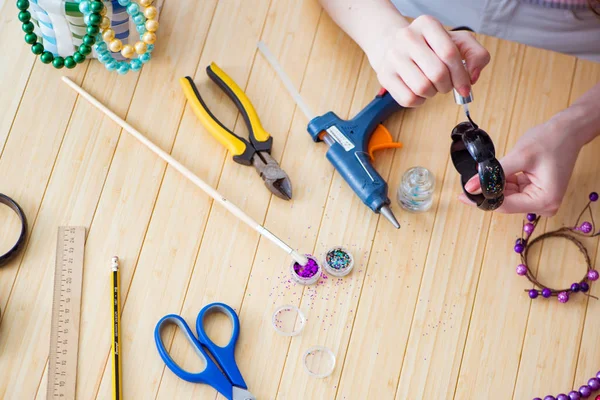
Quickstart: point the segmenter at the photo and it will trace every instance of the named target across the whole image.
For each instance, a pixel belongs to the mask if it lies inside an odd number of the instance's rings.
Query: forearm
[[[559,124],[561,128],[568,136],[568,140],[575,141],[580,147],[590,142],[600,135],[600,110],[598,105],[600,104],[600,82],[574,102],[570,107],[556,115],[553,119]]]
[[[372,65],[381,57],[383,51],[378,44],[383,43],[382,38],[392,34],[399,28],[407,26],[409,23],[397,10],[389,0],[320,0],[320,2],[332,19],[365,51]]]

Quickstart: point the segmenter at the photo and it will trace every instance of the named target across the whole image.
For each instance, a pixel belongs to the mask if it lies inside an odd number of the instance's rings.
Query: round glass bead
[[[515,252],[520,254],[523,253],[524,249],[524,245],[519,243],[515,245],[514,250]]]
[[[527,214],[527,220],[531,222],[534,222],[535,221],[537,217],[536,214],[532,213],[528,213],[530,214]]]
[[[591,395],[592,391],[590,387],[586,385],[584,385],[580,387],[579,392],[582,398],[587,398]]]
[[[561,303],[567,303],[569,300],[569,296],[567,292],[563,292],[559,293],[557,297],[558,297],[558,301]]]
[[[91,12],[96,13],[100,13],[104,7],[103,3],[100,1],[92,1],[90,4],[90,8]]]
[[[531,299],[535,299],[537,298],[539,293],[538,292],[536,289],[531,289],[529,292],[529,296]]]
[[[29,1],[27,0],[18,0],[16,4],[18,9],[24,11],[28,9],[30,5]]]
[[[585,292],[584,293],[589,291],[589,287],[590,288],[588,283],[584,282],[583,281],[580,285],[580,288],[581,292]]]
[[[118,62],[115,60],[110,60],[106,65],[106,69],[109,71],[113,71],[117,70],[118,66]]]
[[[132,3],[127,6],[127,13],[133,17],[139,13],[140,12],[140,8],[138,4],[134,3]]]
[[[18,19],[23,23],[26,23],[30,21],[31,19],[31,14],[27,11],[20,11],[18,15]]]
[[[102,20],[102,16],[98,13],[91,13],[89,16],[89,24],[95,26],[99,26]]]
[[[590,193],[589,197],[590,201],[594,202],[598,201],[599,197],[599,194],[597,192],[593,192],[591,193]]]
[[[25,42],[31,45],[35,44],[37,41],[37,35],[34,33],[27,33],[25,36]]]
[[[600,389],[600,380],[597,378],[591,378],[588,382],[588,386],[593,390],[595,391],[599,389]]]
[[[588,234],[593,231],[593,227],[591,223],[587,221],[584,221],[579,228],[580,231],[586,234]]]
[[[597,378],[600,379],[600,371],[598,371],[596,375]]]
[[[84,55],[78,51],[76,51],[73,55],[73,59],[74,59],[76,63],[80,64],[84,62],[86,58],[85,55]]]
[[[569,400],[569,398],[566,394],[563,393],[559,394],[556,398],[556,400]]]
[[[527,274],[527,266],[523,264],[519,264],[516,269],[516,273],[521,276],[523,276]]]
[[[131,0],[118,0],[119,5],[126,7],[131,3]]]
[[[100,29],[98,26],[88,26],[86,29],[87,35],[95,36],[99,33]]]
[[[137,24],[136,29],[140,35],[142,35],[147,32],[145,25],[138,25]]]
[[[544,288],[542,291],[542,295],[544,298],[548,298],[551,297],[552,292],[551,291],[549,288]]]
[[[51,63],[53,61],[54,57],[52,53],[48,51],[45,51],[40,55],[40,59],[42,63],[47,64]]]
[[[120,75],[124,75],[128,73],[126,72],[129,72],[130,68],[128,63],[126,62],[121,62],[118,67],[117,70],[117,71]]]
[[[90,12],[90,2],[86,0],[79,2],[79,9],[82,14],[85,14]]]
[[[54,58],[52,62],[53,66],[57,69],[60,69],[64,67],[64,58],[59,56],[58,56]]]
[[[39,55],[43,53],[44,51],[44,46],[40,43],[34,43],[31,48],[33,53],[36,55]]]
[[[23,23],[22,26],[22,30],[26,33],[31,33],[34,31],[35,27],[33,23],[29,21],[30,22]]]
[[[145,24],[146,20],[145,16],[143,14],[139,13],[133,18],[134,23],[137,25]]]
[[[89,55],[91,53],[92,49],[89,45],[83,44],[79,46],[79,48],[78,52],[85,56]]]
[[[541,398],[537,397],[532,400],[543,400]]]
[[[551,395],[547,395],[549,396],[544,397],[544,400],[555,400],[557,399],[553,396]]]
[[[581,288],[580,284],[578,283],[573,283],[570,288],[571,292],[579,292]]]
[[[580,395],[578,391],[572,391],[570,392],[569,393],[569,399],[572,400],[580,400]]]
[[[599,276],[599,275],[598,271],[594,270],[590,270],[587,275],[588,279],[592,281],[594,281],[598,280]]]
[[[523,229],[525,233],[529,234],[529,236],[533,232],[535,228],[533,224],[532,223],[529,223],[525,224]]]
[[[95,37],[88,34],[87,34],[83,37],[82,42],[86,45],[90,46],[94,45],[96,40]]]
[[[134,59],[130,61],[130,66],[132,71],[136,72],[142,69],[142,63],[141,61],[137,59]]]
[[[73,69],[77,64],[72,56],[67,56],[69,57],[65,57],[64,62],[64,66],[69,69]]]

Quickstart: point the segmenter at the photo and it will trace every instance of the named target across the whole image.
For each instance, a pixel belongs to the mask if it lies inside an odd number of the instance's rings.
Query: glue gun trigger
[[[394,142],[393,138],[391,134],[383,124],[379,124],[375,129],[368,144],[368,153],[372,161],[375,159],[374,154],[375,151],[391,148],[402,148],[402,143],[398,142]]]

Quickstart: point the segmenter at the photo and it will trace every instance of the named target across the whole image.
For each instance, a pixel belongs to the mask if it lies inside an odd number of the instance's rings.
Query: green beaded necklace
[[[34,31],[34,25],[31,21],[31,15],[28,10],[30,5],[29,0],[17,0],[16,4],[19,11],[18,18],[22,23],[22,29],[25,33],[25,42],[31,45],[31,49],[34,54],[40,56],[40,61],[45,64],[52,64],[55,68],[60,69],[64,67],[72,69],[78,64],[83,63],[88,55],[92,52],[92,47],[96,41],[96,36],[99,32],[99,27],[102,20],[101,12],[104,8],[103,2],[99,0],[91,0],[90,9],[92,12],[88,17],[87,33],[83,38],[81,44],[72,56],[63,57],[59,56],[54,56],[51,52],[46,51],[42,43],[38,42],[38,38]]]

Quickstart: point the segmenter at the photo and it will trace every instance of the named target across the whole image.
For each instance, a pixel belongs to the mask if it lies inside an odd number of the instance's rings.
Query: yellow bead
[[[147,44],[154,44],[156,40],[156,36],[154,33],[150,32],[147,32],[142,36],[142,40]]]
[[[104,41],[108,43],[108,42],[112,41],[115,37],[115,33],[114,30],[110,29],[107,29],[102,33],[102,37]]]
[[[153,0],[140,0],[139,3],[141,6],[146,7],[150,6],[153,2]]]
[[[104,6],[100,12],[100,15],[105,16],[107,13],[107,8],[105,7]]]
[[[146,53],[147,51],[147,45],[143,41],[137,41],[134,47],[136,52],[136,53],[140,55]]]
[[[147,20],[146,24],[145,25],[148,32],[156,32],[158,29],[159,25],[158,21],[154,20]]]
[[[100,26],[100,27],[101,30],[105,30],[109,28],[111,23],[109,18],[105,16],[102,19]]]
[[[147,19],[153,19],[157,16],[158,12],[157,8],[153,6],[148,6],[144,11],[144,15],[145,15]]]
[[[121,40],[117,39],[114,39],[110,41],[108,45],[109,49],[113,52],[120,52],[123,46]]]
[[[131,58],[134,56],[135,52],[134,47],[130,45],[124,45],[121,51],[122,56],[126,58]]]

